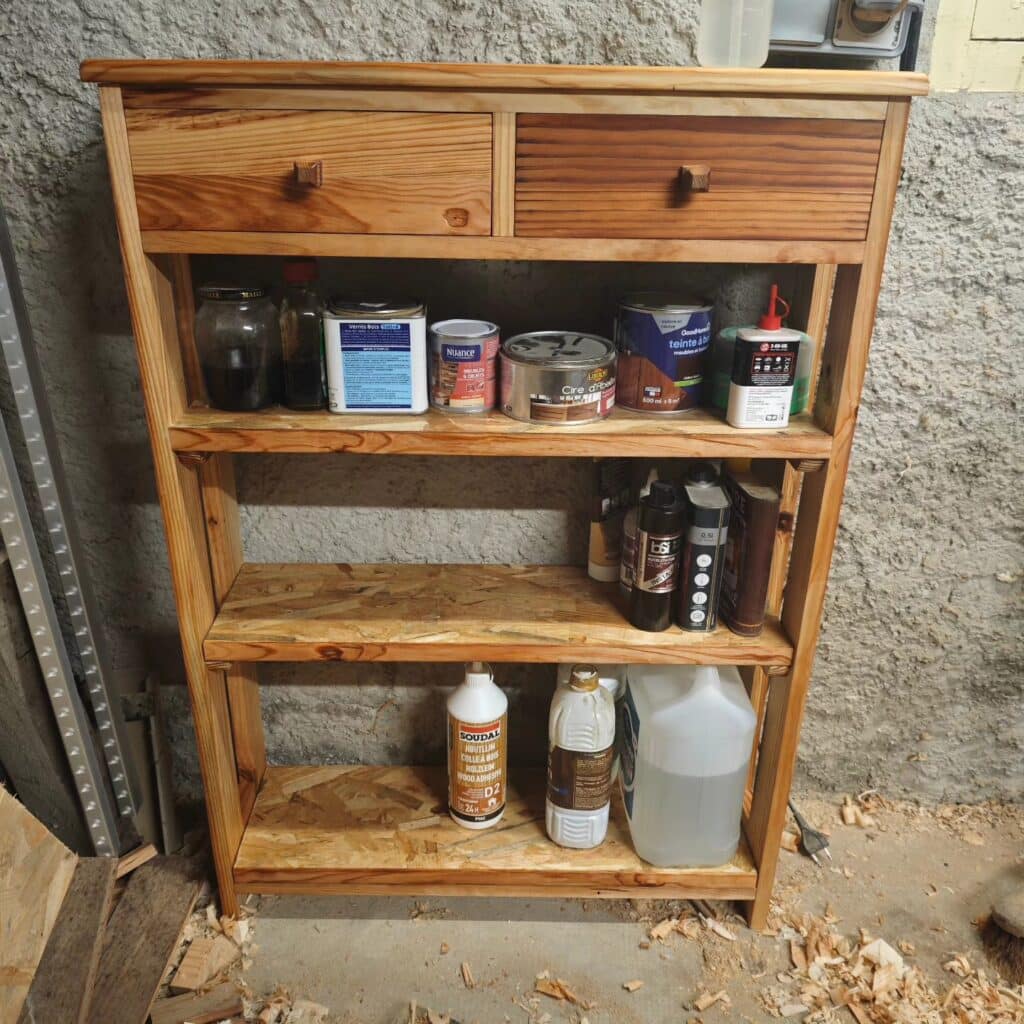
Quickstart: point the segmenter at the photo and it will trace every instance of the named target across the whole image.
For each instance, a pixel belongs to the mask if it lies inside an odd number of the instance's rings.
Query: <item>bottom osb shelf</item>
[[[477,833],[459,828],[445,814],[445,770],[438,768],[404,767],[325,766],[269,768],[236,857],[234,876],[239,892],[588,897],[628,897],[752,899],[757,877],[745,840],[733,862],[714,868],[668,869],[649,866],[634,854],[620,801],[615,799],[607,841],[594,851],[568,851],[549,842],[545,834],[543,776],[536,772],[512,780],[506,814],[500,825]],[[426,818],[425,827],[409,827]]]

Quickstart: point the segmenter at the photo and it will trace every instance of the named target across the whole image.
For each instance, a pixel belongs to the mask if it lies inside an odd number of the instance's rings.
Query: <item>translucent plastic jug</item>
[[[773,0],[703,0],[697,48],[698,61],[704,67],[761,67],[767,59],[769,48],[773,10]]]
[[[738,848],[743,797],[757,719],[736,668],[704,666],[630,666],[627,672],[627,690],[621,708],[621,787],[633,842],[639,856],[653,865],[667,867],[700,867],[720,865],[731,860]]]

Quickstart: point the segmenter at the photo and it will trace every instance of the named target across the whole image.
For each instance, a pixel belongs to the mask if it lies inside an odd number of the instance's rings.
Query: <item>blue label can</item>
[[[712,336],[713,306],[709,303],[658,293],[642,293],[628,296],[620,302],[616,325],[615,337],[618,350],[617,401],[621,407],[649,413],[678,414],[698,407],[702,404],[706,360]]]

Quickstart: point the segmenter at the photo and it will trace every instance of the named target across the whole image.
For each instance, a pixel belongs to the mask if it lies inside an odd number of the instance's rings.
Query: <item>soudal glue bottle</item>
[[[743,428],[783,428],[788,425],[802,334],[782,326],[782,319],[789,314],[789,304],[779,297],[777,285],[772,285],[768,312],[761,317],[757,328],[744,327],[737,331],[730,383],[726,419],[731,426]],[[777,311],[779,304],[785,309],[781,316]]]
[[[494,682],[490,666],[482,662],[467,664],[464,682],[454,690],[447,700],[447,752],[449,813],[457,824],[470,829],[482,829],[498,824],[505,810],[507,773],[507,697]]]

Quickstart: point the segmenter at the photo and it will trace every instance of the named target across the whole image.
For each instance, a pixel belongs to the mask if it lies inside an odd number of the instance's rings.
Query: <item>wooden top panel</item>
[[[264,892],[333,891],[497,892],[542,895],[639,895],[637,889],[662,889],[677,893],[741,897],[752,894],[757,877],[745,843],[730,864],[700,869],[657,868],[642,862],[633,849],[619,798],[615,797],[606,841],[594,850],[567,850],[550,842],[545,834],[543,773],[532,772],[513,773],[505,815],[499,826],[476,832],[460,828],[447,816],[444,768],[329,766],[324,767],[269,767],[237,856],[234,876],[241,890]],[[427,827],[408,827],[417,821],[427,821]]]
[[[239,85],[319,86],[424,89],[564,90],[568,91],[798,95],[903,97],[928,94],[928,77],[918,73],[805,69],[723,69],[619,66],[460,64],[207,60],[129,60],[95,59],[81,63],[81,80],[109,84],[165,87]]]
[[[829,458],[832,440],[805,415],[795,417],[785,430],[741,430],[732,427],[707,409],[696,410],[681,417],[655,417],[617,408],[607,420],[573,427],[527,424],[496,412],[462,416],[432,409],[424,415],[410,416],[289,412],[285,410],[238,413],[203,408],[188,410],[171,428],[171,443],[177,451],[207,451],[315,453],[332,452],[437,455],[609,457],[618,456],[805,458]]]
[[[208,661],[434,661],[555,662],[741,664],[788,665],[792,648],[776,623],[769,624],[760,638],[743,638],[722,627],[710,634],[688,633],[674,626],[660,634],[634,629],[618,606],[618,584],[601,584],[589,578],[584,568],[554,566],[377,564],[244,564],[206,638],[203,650]]]

